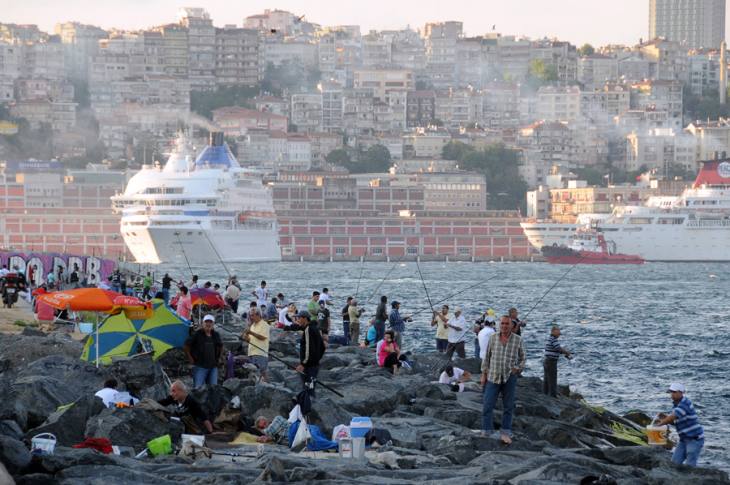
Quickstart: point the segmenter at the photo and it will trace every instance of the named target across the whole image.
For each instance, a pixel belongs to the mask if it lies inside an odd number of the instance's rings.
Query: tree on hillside
[[[341,148],[339,149],[335,149],[331,151],[327,154],[325,158],[326,162],[332,164],[336,165],[345,166],[351,162],[351,158],[346,150]]]
[[[254,108],[253,98],[259,94],[260,90],[259,86],[234,85],[220,87],[213,91],[191,91],[190,95],[191,111],[205,117],[210,118],[213,110],[221,107],[234,106]]]
[[[460,168],[485,175],[488,191],[488,208],[498,210],[525,210],[525,194],[528,188],[526,183],[519,172],[520,159],[518,151],[506,147],[502,144],[493,144],[482,150],[474,150],[466,152],[463,159],[459,160]]]
[[[463,160],[467,153],[474,151],[474,148],[471,146],[459,141],[450,141],[443,147],[442,152],[442,158],[446,160]]]
[[[580,56],[589,56],[594,54],[595,53],[595,49],[591,44],[587,43],[586,43],[578,49],[578,52]]]

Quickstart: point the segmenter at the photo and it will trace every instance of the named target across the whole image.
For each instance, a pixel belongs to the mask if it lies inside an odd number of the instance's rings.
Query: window
[[[408,247],[407,250],[407,254],[410,255],[418,255],[418,251],[419,252],[417,247]]]
[[[344,256],[346,253],[346,248],[342,247],[336,247],[335,250],[335,255],[340,256]]]
[[[371,254],[374,255],[382,255],[383,253],[383,248],[372,248],[371,250]]]

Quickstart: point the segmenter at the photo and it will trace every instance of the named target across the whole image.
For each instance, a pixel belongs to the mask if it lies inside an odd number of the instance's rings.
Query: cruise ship
[[[730,261],[730,159],[705,161],[693,185],[677,197],[651,197],[644,206],[629,205],[617,207],[607,219],[597,222],[594,226],[596,230],[604,234],[605,240],[614,244],[617,252],[638,255],[648,261]]]
[[[210,142],[193,161],[191,148],[186,136],[181,134],[176,141],[176,146],[164,166],[146,166],[131,178],[123,193],[112,197],[114,211],[121,214],[121,234],[128,249],[137,262],[155,264],[163,262],[201,264],[220,261],[235,262],[279,261],[281,257],[277,223],[270,190],[263,184],[261,175],[240,166],[223,139],[223,133],[211,131]]]
[[[520,224],[528,240],[533,247],[538,250],[545,246],[569,246],[577,229],[591,225],[601,220],[608,218],[610,214],[579,214],[575,223],[565,223],[548,220],[523,220]]]

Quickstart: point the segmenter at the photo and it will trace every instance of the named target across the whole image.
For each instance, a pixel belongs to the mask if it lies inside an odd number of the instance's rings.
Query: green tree
[[[460,161],[464,159],[467,154],[474,151],[474,148],[471,146],[459,141],[450,141],[443,147],[442,152],[442,158],[449,160],[455,160]]]
[[[578,50],[578,52],[580,56],[589,56],[594,54],[595,53],[595,49],[591,44],[587,43],[583,44]]]
[[[380,173],[387,172],[391,165],[391,156],[389,150],[383,145],[378,144],[370,147],[363,153],[360,156],[358,162],[351,162],[345,166],[352,173]]]
[[[525,194],[528,188],[526,183],[519,173],[520,160],[518,151],[506,147],[502,144],[493,144],[482,150],[464,151],[463,159],[459,160],[460,168],[482,174],[486,177],[488,192],[487,208],[499,210],[514,210],[521,209],[524,213],[525,205]]]
[[[556,65],[546,63],[541,59],[533,59],[529,65],[527,79],[527,85],[530,90],[536,90],[541,86],[554,84],[558,78]]]
[[[345,166],[351,162],[351,159],[348,153],[345,149],[334,149],[327,154],[325,158],[326,162],[332,164],[336,165]]]
[[[208,118],[212,117],[212,111],[218,108],[228,106],[237,106],[250,108],[254,108],[253,98],[258,95],[260,91],[259,86],[252,86],[236,85],[220,87],[212,91],[191,91],[190,97],[191,107],[191,111]]]
[[[573,170],[580,180],[585,180],[589,185],[593,185],[597,186],[604,185],[607,181],[605,177],[606,172],[597,169],[593,167],[584,167]]]
[[[715,89],[708,89],[703,96],[698,96],[692,93],[691,89],[687,85],[683,90],[683,110],[685,117],[690,120],[701,120],[712,119],[716,120],[720,117],[730,117],[730,104],[720,105],[718,91]]]

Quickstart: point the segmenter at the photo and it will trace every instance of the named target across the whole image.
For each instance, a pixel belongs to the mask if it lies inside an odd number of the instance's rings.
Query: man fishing
[[[319,370],[319,363],[326,350],[325,344],[323,340],[316,321],[312,322],[308,311],[302,310],[296,315],[296,322],[285,328],[285,330],[302,331],[303,335],[300,341],[300,364],[294,369],[300,374],[303,384],[305,390],[309,390],[311,397],[315,397],[314,381],[315,383]]]
[[[446,352],[448,344],[448,326],[447,326],[449,319],[448,313],[449,309],[449,305],[443,305],[441,311],[442,312],[434,312],[431,322],[431,327],[436,326],[436,348],[439,353]]]
[[[571,359],[571,353],[566,349],[562,347],[558,341],[561,334],[561,329],[556,325],[552,325],[551,332],[546,342],[543,366],[544,364],[543,393],[557,398],[557,385],[558,363],[560,356],[564,354],[567,359]]]
[[[670,414],[660,413],[659,419],[654,425],[659,426],[674,424],[680,440],[675,449],[672,458],[673,463],[680,465],[685,464],[689,466],[696,467],[701,452],[704,445],[704,432],[692,403],[685,395],[685,385],[675,382],[670,385],[667,392],[671,394],[671,398],[674,406]]]
[[[481,366],[482,372],[480,381],[484,388],[482,435],[494,435],[493,412],[498,396],[502,395],[503,408],[501,430],[499,437],[504,444],[512,444],[512,421],[515,404],[515,398],[517,379],[518,374],[524,369],[526,358],[524,344],[521,337],[514,332],[512,322],[509,315],[501,316],[499,332],[492,335],[489,340],[487,352]]]

